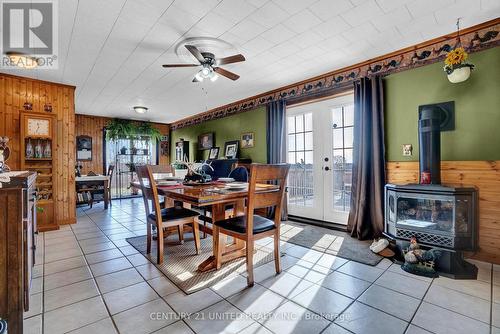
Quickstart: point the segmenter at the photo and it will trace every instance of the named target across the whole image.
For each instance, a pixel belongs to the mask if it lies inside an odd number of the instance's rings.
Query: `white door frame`
[[[314,151],[313,164],[313,176],[314,198],[311,206],[300,206],[288,203],[288,210],[289,214],[302,217],[329,222],[343,224],[347,224],[348,212],[336,211],[333,204],[334,203],[333,178],[334,173],[332,161],[333,155],[332,109],[354,102],[352,92],[348,94],[344,94],[324,100],[287,108],[286,115],[286,126],[288,126],[288,117],[303,114],[312,113],[313,127],[313,147]],[[287,134],[286,146],[288,151],[288,127]],[[324,160],[328,157],[328,161]]]

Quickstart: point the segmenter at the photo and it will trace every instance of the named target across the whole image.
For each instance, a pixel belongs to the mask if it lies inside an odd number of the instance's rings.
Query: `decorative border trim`
[[[171,131],[208,121],[218,119],[251,110],[255,108],[280,99],[289,100],[293,98],[302,98],[319,94],[326,95],[362,77],[376,75],[386,75],[427,65],[443,60],[446,54],[456,46],[456,32],[407,48],[376,58],[312,78],[226,105],[180,120],[171,124]],[[470,53],[492,48],[500,45],[500,18],[463,30],[460,35],[461,45]]]

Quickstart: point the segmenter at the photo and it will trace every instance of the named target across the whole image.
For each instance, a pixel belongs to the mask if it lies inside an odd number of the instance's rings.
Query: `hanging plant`
[[[135,132],[135,125],[131,121],[122,119],[112,119],[107,123],[106,128],[106,138],[111,141],[116,141],[120,139],[126,139],[131,137]]]
[[[460,36],[459,29],[460,18],[457,21],[457,42],[455,48],[449,52],[446,56],[445,61],[445,65],[443,69],[447,74],[449,81],[453,83],[457,83],[462,82],[468,79],[472,70],[474,69],[474,65],[465,61],[468,59],[468,55],[464,48],[460,46]]]
[[[156,129],[158,128],[153,127],[152,123],[146,122],[141,122],[136,128],[136,134],[142,136],[147,136],[151,138],[152,140],[156,141],[160,141],[162,136],[160,130]]]

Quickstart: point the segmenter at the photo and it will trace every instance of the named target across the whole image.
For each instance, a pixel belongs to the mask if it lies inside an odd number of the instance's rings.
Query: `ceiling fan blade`
[[[165,64],[161,66],[165,68],[178,67],[194,67],[201,66],[198,64]]]
[[[197,79],[196,76],[195,76],[192,81],[193,82],[198,83],[196,82],[200,82],[201,81]]]
[[[240,76],[236,74],[219,67],[216,67],[212,69],[217,73],[228,78],[232,80],[236,80],[239,79]]]
[[[245,61],[245,57],[241,54],[236,54],[238,55],[235,55],[219,59],[216,60],[216,65],[222,65],[240,62]]]
[[[196,46],[190,45],[185,45],[185,46],[188,50],[200,63],[204,63],[205,62],[205,58],[204,57],[201,53],[197,48]]]

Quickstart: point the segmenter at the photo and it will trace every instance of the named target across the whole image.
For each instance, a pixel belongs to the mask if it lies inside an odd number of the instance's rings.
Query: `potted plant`
[[[457,47],[449,52],[446,57],[445,62],[444,70],[447,74],[449,82],[456,83],[462,82],[468,79],[471,73],[474,68],[473,64],[466,62],[468,55],[463,47]]]
[[[117,119],[112,119],[107,123],[106,128],[106,138],[112,141],[116,141],[120,139],[126,139],[135,133],[135,127],[133,123],[129,120]]]

